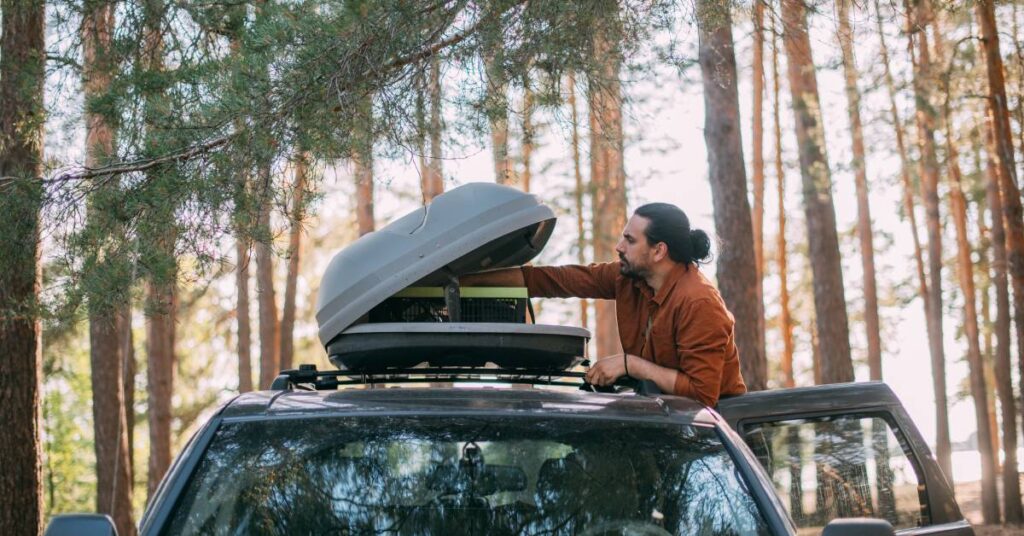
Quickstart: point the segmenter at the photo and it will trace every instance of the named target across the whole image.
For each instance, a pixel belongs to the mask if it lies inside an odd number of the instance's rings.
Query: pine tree
[[[790,89],[799,151],[803,191],[803,200],[813,278],[817,341],[818,346],[829,350],[821,355],[820,367],[821,381],[825,383],[848,382],[854,379],[850,349],[848,321],[839,252],[835,213],[831,192],[832,184],[826,151],[816,76],[807,29],[806,8],[801,0],[783,0],[781,5]]]
[[[704,0],[698,3],[699,56],[704,90],[705,120],[704,134],[708,152],[709,171],[713,200],[716,232],[728,246],[718,253],[718,285],[725,303],[736,319],[735,336],[740,353],[741,370],[748,390],[764,390],[767,385],[767,363],[764,351],[764,315],[760,297],[759,270],[754,249],[750,207],[747,200],[747,186],[740,130],[736,64],[732,38],[731,17],[720,0]]]
[[[37,534],[41,532],[43,515],[39,410],[41,374],[41,325],[36,307],[41,285],[40,246],[40,214],[43,198],[38,178],[42,177],[45,61],[45,6],[43,1],[3,0],[0,4],[0,104],[0,190],[0,274],[0,391],[5,399],[0,405],[0,420],[6,429],[0,436],[0,498],[0,534]]]

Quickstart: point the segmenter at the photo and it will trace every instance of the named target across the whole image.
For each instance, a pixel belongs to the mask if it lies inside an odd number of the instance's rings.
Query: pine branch
[[[60,173],[50,178],[42,179],[45,184],[71,182],[135,172],[145,171],[164,164],[188,161],[211,152],[228,144],[238,132],[214,138],[200,144],[188,147],[180,151],[153,158],[142,159],[93,168],[81,167]],[[404,56],[396,58],[384,66],[384,73],[397,70],[419,61],[427,59],[439,53],[443,50],[461,43],[473,35],[481,25],[513,8],[526,4],[529,0],[520,0],[501,13],[494,13],[483,16],[463,31]],[[0,189],[13,182],[14,178],[0,178]],[[342,90],[348,89],[347,85],[340,88]]]

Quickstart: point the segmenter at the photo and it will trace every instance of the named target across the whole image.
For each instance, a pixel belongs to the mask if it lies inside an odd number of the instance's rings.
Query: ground
[[[1024,536],[1024,526],[1013,526],[981,525],[982,517],[980,499],[980,483],[976,481],[956,484],[956,494],[957,500],[965,517],[974,525],[974,529],[977,536]]]

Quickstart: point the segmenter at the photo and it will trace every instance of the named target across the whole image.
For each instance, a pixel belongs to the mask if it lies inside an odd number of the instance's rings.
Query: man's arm
[[[599,360],[591,367],[586,376],[588,382],[595,385],[609,385],[613,383],[619,378],[626,375],[627,369],[630,377],[639,380],[649,380],[654,382],[663,393],[673,393],[680,371],[673,368],[668,368],[634,355],[628,354],[616,354]]]
[[[619,272],[618,263],[605,263],[603,264],[552,266],[534,267],[530,266],[502,269],[460,276],[460,283],[464,286],[489,286],[526,287],[531,297],[614,299],[616,278]]]
[[[679,374],[672,390],[675,394],[695,399],[706,405],[713,406],[717,403],[720,393],[725,362],[733,333],[734,321],[731,315],[720,301],[707,298],[691,303],[687,310],[679,312],[682,316],[675,335]]]
[[[508,268],[463,275],[459,277],[459,282],[461,286],[472,287],[522,287],[526,286],[521,267]]]

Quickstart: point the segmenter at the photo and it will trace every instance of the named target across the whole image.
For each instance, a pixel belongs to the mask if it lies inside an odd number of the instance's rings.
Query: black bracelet
[[[630,379],[631,379],[631,377],[628,370],[628,353],[624,353],[624,366],[625,378]]]

